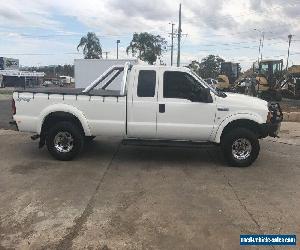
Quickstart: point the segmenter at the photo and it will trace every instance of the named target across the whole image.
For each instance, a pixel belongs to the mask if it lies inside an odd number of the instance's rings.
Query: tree
[[[77,47],[78,52],[80,47],[84,48],[83,49],[84,58],[87,59],[97,59],[102,58],[102,49],[99,38],[97,37],[95,33],[91,32],[88,32],[86,36],[82,37],[78,46]]]
[[[193,62],[187,66],[192,69],[200,76],[205,79],[206,78],[217,78],[217,77],[220,73],[221,63],[224,62],[225,62],[225,60],[218,56],[212,55],[208,55],[208,56],[202,59],[201,62],[195,61],[191,61]]]
[[[200,63],[198,61],[194,60],[186,67],[190,68],[190,69],[198,74],[199,74]]]
[[[156,36],[152,34],[145,32],[141,33],[134,33],[133,36],[132,40],[130,44],[127,48],[126,50],[127,54],[131,53],[133,56],[137,56],[140,59],[147,62],[152,65],[163,52],[166,51],[167,44],[166,40],[162,37],[158,35]]]

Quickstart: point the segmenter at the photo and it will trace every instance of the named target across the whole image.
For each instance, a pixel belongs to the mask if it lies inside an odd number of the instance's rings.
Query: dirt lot
[[[0,129],[13,129],[13,125],[12,127],[9,123],[12,119],[11,102],[10,96],[2,95],[0,95]]]
[[[273,233],[300,234],[300,192],[300,158],[299,154],[300,142],[300,130],[299,123],[283,124],[282,139],[266,140],[261,142],[262,151],[258,160],[253,166],[243,169],[226,167],[217,148],[167,148],[124,146],[117,140],[97,140],[90,144],[77,160],[70,162],[59,162],[52,159],[48,154],[46,149],[38,150],[36,142],[30,141],[29,135],[7,130],[0,130],[0,153],[1,157],[0,172],[0,249],[231,249],[240,249],[238,236],[242,233]]]
[[[300,100],[290,99],[286,99],[284,98],[280,103],[280,105],[283,111],[286,112],[300,112]]]

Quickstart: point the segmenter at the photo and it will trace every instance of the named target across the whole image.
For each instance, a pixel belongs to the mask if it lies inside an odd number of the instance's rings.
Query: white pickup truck
[[[200,78],[186,67],[151,66],[131,65],[127,63],[124,65],[114,66],[109,69],[85,89],[53,89],[47,88],[41,89],[16,90],[13,94],[13,119],[19,131],[36,133],[31,138],[36,139],[40,138],[40,147],[46,144],[49,151],[57,160],[70,160],[77,156],[87,140],[99,136],[121,137],[125,140],[130,141],[163,143],[211,143],[220,145],[226,159],[230,165],[243,167],[251,165],[258,156],[260,148],[258,139],[270,136],[276,137],[283,117],[279,104],[269,104],[265,101],[256,98],[238,94],[218,92],[209,86]],[[113,81],[123,71],[123,75],[121,87],[119,91],[107,89]]]

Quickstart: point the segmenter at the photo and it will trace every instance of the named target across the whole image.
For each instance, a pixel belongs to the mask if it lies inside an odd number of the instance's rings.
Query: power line
[[[83,34],[50,34],[40,35],[28,34],[20,33],[22,34],[17,34],[23,37],[30,38],[40,38],[63,37],[81,37],[85,35]],[[133,35],[128,33],[129,34],[112,35],[97,35],[97,37],[102,38],[107,38],[122,37],[127,37]]]

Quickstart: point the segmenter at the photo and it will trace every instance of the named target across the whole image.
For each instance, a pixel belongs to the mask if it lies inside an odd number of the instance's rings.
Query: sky
[[[288,35],[292,33],[291,54],[289,64],[300,64],[300,0],[158,0],[145,1],[139,0],[25,0],[7,0],[0,1],[0,56],[18,58],[22,66],[37,66],[67,64],[73,64],[74,59],[83,58],[81,51],[77,52],[77,46],[81,37],[90,31],[96,33],[100,40],[103,50],[109,52],[108,58],[116,58],[116,40],[121,40],[119,56],[123,59],[132,57],[125,52],[134,32],[148,32],[165,37],[171,46],[171,22],[175,23],[175,28],[178,28],[178,13],[179,3],[182,2],[182,45],[181,64],[186,65],[193,60],[199,60],[210,54],[218,55],[226,60],[240,63],[243,70],[247,70],[258,57],[259,40],[264,32],[264,46],[262,50],[263,58],[276,59],[283,59],[286,63],[288,44]],[[170,64],[170,48],[162,55],[162,61],[168,65]],[[176,60],[177,42],[175,38],[174,60]]]

